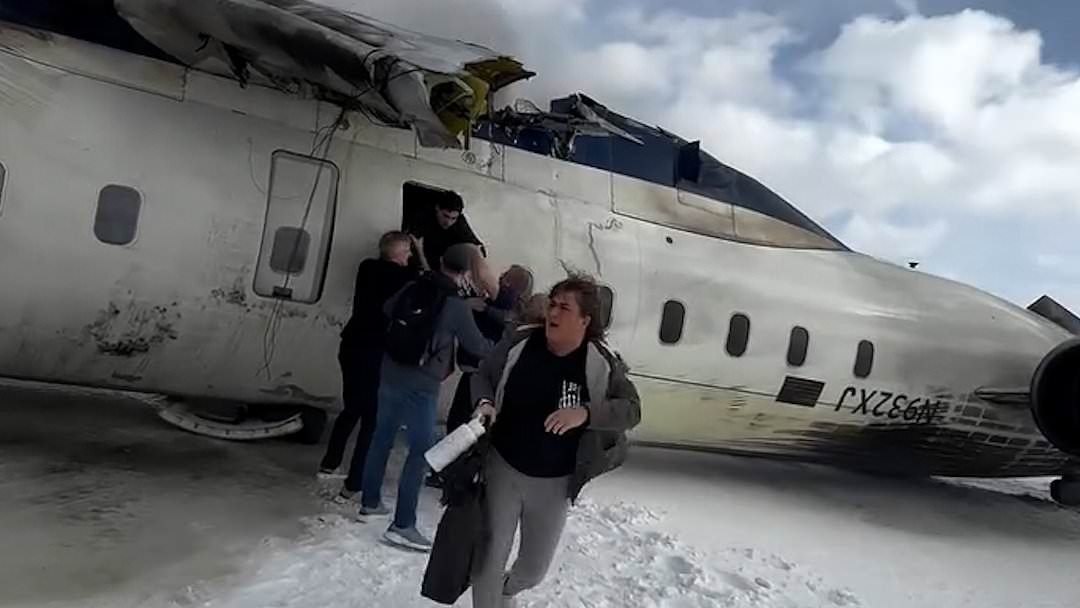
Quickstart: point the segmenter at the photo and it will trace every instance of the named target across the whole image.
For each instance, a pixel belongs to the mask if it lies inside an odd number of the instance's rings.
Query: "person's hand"
[[[558,435],[562,435],[574,429],[581,427],[588,421],[589,413],[587,409],[583,407],[574,407],[570,408],[562,408],[551,414],[545,421],[545,431],[551,433]]]
[[[483,298],[476,297],[467,299],[467,302],[471,309],[476,312],[483,312],[487,309],[487,305]]]
[[[487,427],[490,428],[494,423],[497,413],[493,403],[488,400],[482,400],[477,406],[473,413],[474,418],[480,418],[484,420]]]

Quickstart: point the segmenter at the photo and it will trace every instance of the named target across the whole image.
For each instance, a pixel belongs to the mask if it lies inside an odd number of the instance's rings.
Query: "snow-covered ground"
[[[1080,514],[1048,503],[1045,480],[937,481],[912,482],[876,478],[803,465],[641,448],[634,451],[629,466],[592,484],[573,512],[556,565],[544,585],[521,598],[524,606],[791,607],[1072,607],[1080,605]],[[357,522],[351,510],[324,499],[335,488],[312,478],[320,450],[282,442],[234,445],[187,435],[161,424],[151,412],[133,400],[76,393],[57,394],[23,389],[0,391],[0,605],[45,608],[159,606],[222,608],[318,608],[431,605],[418,595],[426,557],[393,549],[378,541],[386,521]],[[433,491],[424,496],[422,524],[432,530],[439,516]]]

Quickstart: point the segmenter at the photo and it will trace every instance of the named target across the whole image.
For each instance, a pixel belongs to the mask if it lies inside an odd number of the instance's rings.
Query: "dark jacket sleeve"
[[[457,229],[456,241],[460,243],[467,243],[477,245],[481,250],[486,258],[486,250],[484,245],[476,235],[466,218],[463,214],[455,225]]]
[[[480,331],[476,324],[472,311],[461,298],[449,298],[446,304],[451,307],[453,331],[461,347],[467,352],[480,359],[485,358],[492,349],[492,343]]]
[[[382,307],[383,313],[388,319],[392,318],[394,309],[402,293],[411,282],[411,280],[385,301]]]
[[[509,353],[516,341],[514,335],[510,335],[501,340],[483,361],[478,371],[472,375],[470,388],[474,406],[482,400],[489,400],[494,404],[498,385],[509,357]]]
[[[505,325],[511,321],[514,315],[514,311],[496,307],[491,305],[488,305],[482,314],[483,314],[492,321],[501,325]]]
[[[594,401],[588,404],[589,414],[588,428],[595,430],[626,432],[637,426],[641,419],[640,398],[636,388],[629,378],[627,365],[620,359],[612,355],[608,391],[603,400],[598,402]]]

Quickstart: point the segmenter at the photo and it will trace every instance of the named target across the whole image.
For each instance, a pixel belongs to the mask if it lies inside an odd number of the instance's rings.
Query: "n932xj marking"
[[[418,192],[450,192],[462,198],[495,266],[528,265],[540,284],[556,281],[568,266],[591,272],[607,287],[611,340],[631,366],[646,408],[635,438],[641,442],[787,458],[913,475],[1062,476],[1052,489],[1057,500],[1080,505],[1080,348],[1076,318],[1046,298],[1026,310],[971,287],[855,253],[767,187],[707,154],[696,144],[621,116],[581,94],[553,101],[549,112],[524,104],[494,112],[486,106],[491,93],[532,74],[515,60],[478,46],[427,36],[301,1],[128,0],[55,3],[15,0],[0,5],[0,368],[5,377],[141,391],[196,402],[245,405],[251,417],[184,418],[192,430],[242,439],[305,430],[315,440],[340,391],[335,362],[339,331],[349,311],[354,269],[384,231],[398,227]]]

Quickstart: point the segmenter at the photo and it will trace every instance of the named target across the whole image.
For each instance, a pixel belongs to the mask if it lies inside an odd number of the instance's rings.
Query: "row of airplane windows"
[[[686,306],[677,300],[668,300],[663,307],[659,335],[660,343],[667,345],[675,345],[682,339],[686,316]],[[728,355],[737,358],[746,354],[749,344],[751,322],[748,315],[741,313],[736,313],[731,316],[725,348]],[[793,367],[800,367],[805,364],[809,348],[810,335],[807,329],[797,325],[791,329],[786,358],[788,364]],[[858,344],[853,372],[856,377],[862,379],[867,378],[872,372],[875,351],[873,343],[864,339]]]
[[[142,198],[138,191],[130,187],[118,185],[107,185],[100,191],[94,223],[94,234],[101,242],[113,245],[122,246],[130,244],[135,238]],[[663,345],[677,345],[682,339],[687,311],[684,304],[676,300],[664,302],[658,338]],[[730,356],[738,358],[744,355],[748,349],[751,323],[750,318],[742,313],[736,313],[730,318],[725,350]],[[787,354],[787,363],[793,367],[800,367],[805,364],[809,348],[810,335],[806,328],[797,326],[791,329]],[[874,344],[864,339],[858,345],[853,373],[857,378],[867,378],[872,371],[874,356]],[[610,325],[615,293],[608,287],[602,286],[601,293],[605,326]],[[275,239],[275,250],[296,249],[281,244],[287,242],[296,243],[295,239]],[[2,194],[6,172],[0,164],[0,194]],[[292,272],[303,271],[286,263],[279,271]],[[279,257],[271,253],[271,262]]]

